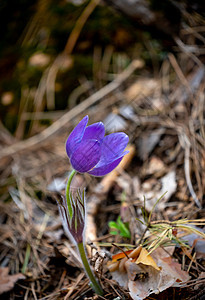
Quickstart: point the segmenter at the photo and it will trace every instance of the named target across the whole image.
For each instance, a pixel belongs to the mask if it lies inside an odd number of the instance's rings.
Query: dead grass
[[[204,94],[205,84],[205,70],[196,52],[188,52],[188,46],[184,45],[205,33],[201,29],[193,27],[182,31],[183,44],[178,43],[179,57],[170,54],[164,61],[157,78],[152,78],[152,74],[139,76],[132,75],[136,68],[136,63],[131,62],[130,66],[112,82],[101,89],[92,97],[75,107],[74,115],[66,113],[52,125],[43,131],[39,121],[35,121],[35,132],[42,132],[33,137],[30,144],[28,140],[18,141],[1,125],[0,137],[2,156],[0,163],[1,206],[0,211],[0,267],[8,266],[11,274],[22,272],[27,278],[18,282],[15,287],[7,296],[11,299],[113,299],[117,297],[129,299],[128,292],[113,281],[105,266],[106,259],[117,250],[111,243],[135,245],[143,237],[144,226],[139,224],[136,218],[142,219],[141,208],[144,203],[143,195],[145,195],[147,205],[146,210],[148,214],[164,188],[169,192],[158,205],[152,215],[152,219],[157,225],[162,220],[161,226],[167,224],[173,229],[184,218],[198,220],[196,225],[200,226],[200,219],[204,218],[205,166]],[[75,250],[63,233],[54,194],[47,190],[49,184],[58,176],[63,182],[71,168],[64,149],[65,140],[71,130],[85,114],[89,115],[91,123],[111,117],[108,125],[114,129],[118,127],[117,119],[130,138],[130,144],[133,148],[132,157],[127,165],[118,170],[118,174],[108,181],[79,175],[77,183],[87,186],[87,195],[89,219],[87,226],[87,240],[91,239],[106,255],[100,277],[105,293],[104,297],[94,296],[82,269]],[[163,295],[154,295],[152,299],[186,299],[195,299],[196,294],[200,297],[201,287],[204,282],[204,255],[199,259],[196,252],[192,252],[189,257],[177,249],[176,254],[185,269],[189,269],[192,279],[184,288],[164,292]],[[109,234],[107,221],[116,220],[119,214],[128,222],[132,237],[131,242]],[[24,126],[18,128],[18,135],[23,136]],[[35,115],[37,119],[42,112],[36,110]],[[167,173],[173,176],[165,180]],[[26,111],[22,110],[21,121]],[[89,101],[89,99],[100,99],[100,101]],[[125,108],[130,110],[126,117]],[[66,122],[66,114],[70,116]],[[89,254],[93,252],[88,248]]]

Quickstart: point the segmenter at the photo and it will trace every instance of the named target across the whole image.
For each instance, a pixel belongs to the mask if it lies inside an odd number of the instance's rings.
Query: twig
[[[44,72],[41,78],[37,89],[34,98],[34,106],[33,113],[34,117],[30,124],[29,129],[29,134],[32,135],[32,134],[35,130],[36,124],[37,126],[37,121],[36,117],[43,107],[43,105],[42,107],[43,99],[46,89],[46,79],[48,75],[48,67]],[[26,120],[24,118],[24,113],[26,113],[25,111],[22,115],[22,120]]]
[[[124,71],[115,78],[112,82],[108,84],[98,91],[89,97],[77,106],[63,115],[60,119],[55,122],[49,127],[44,130],[40,133],[24,141],[21,141],[15,144],[5,148],[1,149],[0,159],[13,155],[21,151],[26,150],[39,144],[45,142],[49,138],[55,134],[64,126],[73,119],[79,114],[83,112],[87,109],[92,105],[95,104],[101,100],[106,96],[118,88],[124,81],[128,79],[133,72],[137,69],[143,67],[143,62],[140,60],[133,60],[130,64]]]
[[[69,289],[69,290],[65,297],[64,296],[64,300],[70,299],[69,298],[72,294],[73,292],[76,288],[85,275],[84,273],[80,273],[76,280],[74,284],[73,283],[71,289]]]
[[[76,104],[79,97],[83,94],[91,89],[92,85],[92,83],[88,81],[83,82],[80,86],[79,86],[73,90],[69,96],[68,101],[67,101],[69,109],[71,109],[77,105],[78,104]]]
[[[192,90],[191,90],[189,82],[187,80],[178,64],[176,59],[174,55],[170,53],[168,56],[171,64],[175,71],[182,84],[186,87],[191,96],[193,96],[192,94]]]
[[[66,54],[71,54],[82,29],[88,18],[98,4],[99,4],[100,0],[91,0],[81,15],[77,21],[73,30],[69,37],[64,52],[65,50]]]
[[[55,83],[57,75],[58,72],[60,68],[68,58],[68,56],[72,53],[80,34],[84,25],[91,14],[100,1],[101,0],[91,0],[83,12],[78,19],[73,30],[72,31],[68,39],[64,50],[63,53],[59,54],[53,63],[49,70],[47,78],[46,90],[47,98],[47,106],[49,110],[53,110],[55,107]]]
[[[127,257],[128,260],[129,258],[129,257],[126,252],[122,249],[123,248],[119,246],[114,243],[112,243],[113,246],[117,248],[122,252],[124,253],[125,257]]]
[[[179,37],[174,37],[174,39],[180,50],[184,53],[189,57],[191,57],[196,64],[198,64],[199,67],[203,66],[202,62],[199,60],[197,56],[193,54],[193,52],[195,49],[195,47],[187,45],[185,45]]]
[[[190,176],[190,168],[189,164],[190,150],[190,143],[186,135],[185,134],[181,134],[180,136],[179,134],[179,140],[185,152],[184,165],[185,176],[188,188],[189,188],[190,193],[194,200],[198,208],[201,208],[201,203],[200,203],[198,198],[195,192],[194,191]]]

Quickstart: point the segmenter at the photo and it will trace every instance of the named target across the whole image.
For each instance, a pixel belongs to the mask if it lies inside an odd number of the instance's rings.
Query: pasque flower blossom
[[[124,151],[128,143],[129,139],[127,135],[121,132],[115,133],[105,136],[105,131],[104,124],[100,122],[87,126],[88,120],[88,116],[85,116],[74,129],[69,136],[66,142],[66,151],[71,163],[73,169],[69,176],[66,188],[65,196],[60,196],[57,201],[65,232],[72,238],[77,248],[87,275],[95,292],[99,295],[103,295],[103,290],[91,268],[87,259],[84,244],[84,232],[86,220],[85,189],[82,193],[80,190],[76,194],[72,193],[70,188],[72,180],[76,173],[77,172],[82,173],[86,172],[94,176],[103,176],[112,171],[129,151]]]
[[[88,120],[88,116],[85,116],[74,129],[69,136],[66,142],[66,150],[67,154],[70,159],[71,164],[74,169],[80,173],[88,173],[95,176],[103,176],[112,171],[119,164],[122,159],[129,151],[124,151],[128,143],[129,138],[126,134],[122,132],[114,133],[105,136],[105,131],[104,124],[101,122],[95,123],[87,127]]]

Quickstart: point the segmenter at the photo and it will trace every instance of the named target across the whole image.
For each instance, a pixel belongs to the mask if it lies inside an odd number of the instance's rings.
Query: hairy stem
[[[96,293],[97,294],[102,296],[103,295],[103,291],[100,285],[94,275],[91,269],[87,259],[83,243],[78,243],[77,246],[82,262],[87,275],[90,280],[91,284],[93,289]]]

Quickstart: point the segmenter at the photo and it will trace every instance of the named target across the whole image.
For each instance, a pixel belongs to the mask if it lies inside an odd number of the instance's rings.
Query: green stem
[[[29,260],[30,256],[31,248],[30,244],[27,244],[26,252],[24,261],[23,266],[21,270],[22,273],[25,274]]]
[[[82,242],[77,244],[77,247],[79,251],[79,253],[81,257],[82,262],[87,275],[91,282],[92,287],[96,293],[97,294],[102,296],[103,295],[103,291],[101,287],[97,281],[91,269],[86,256],[84,246]]]
[[[75,169],[74,171],[73,169],[68,179],[67,185],[66,188],[66,195],[67,205],[70,217],[72,218],[73,211],[72,210],[70,198],[70,188],[71,182],[73,178],[76,173]]]

